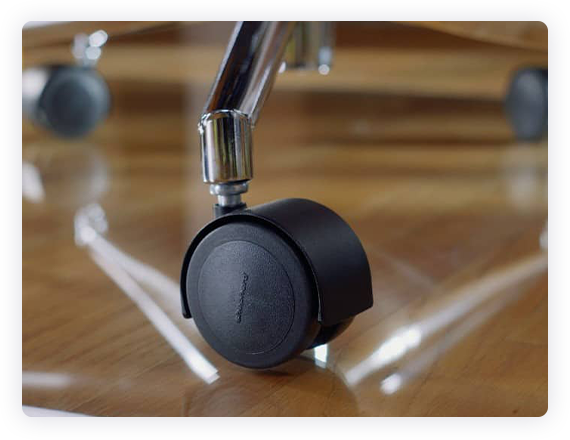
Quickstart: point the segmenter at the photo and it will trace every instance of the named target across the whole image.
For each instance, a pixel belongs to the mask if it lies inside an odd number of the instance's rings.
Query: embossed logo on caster
[[[182,306],[185,318],[192,317],[203,336],[217,352],[234,363],[251,368],[268,368],[286,361],[304,350],[327,342],[344,330],[354,316],[373,305],[370,270],[365,252],[359,240],[347,223],[331,210],[315,202],[303,199],[285,199],[226,215],[215,219],[200,231],[190,245],[183,264],[181,280]]]

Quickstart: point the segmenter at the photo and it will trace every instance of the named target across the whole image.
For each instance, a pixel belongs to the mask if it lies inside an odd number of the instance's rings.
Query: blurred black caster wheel
[[[214,220],[199,232],[190,245],[183,264],[181,280],[182,309],[185,317],[192,317],[204,338],[217,352],[233,363],[250,368],[269,368],[287,361],[304,350],[325,344],[345,330],[356,315],[372,306],[373,301],[369,264],[364,250],[356,235],[344,220],[328,208],[312,201],[301,199],[285,199],[222,216]]]
[[[109,89],[105,81],[95,69],[81,66],[65,65],[34,68],[23,71],[23,112],[35,123],[51,131],[59,136],[67,138],[76,138],[84,136],[93,130],[108,114],[111,101]]]
[[[505,101],[505,110],[514,132],[517,139],[524,141],[537,141],[546,137],[548,128],[548,73],[547,69],[526,68],[516,71],[511,80]]]

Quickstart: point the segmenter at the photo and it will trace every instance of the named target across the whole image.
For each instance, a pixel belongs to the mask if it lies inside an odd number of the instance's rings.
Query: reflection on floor
[[[190,239],[210,219],[212,198],[201,181],[198,140],[194,130],[208,86],[115,80],[112,84],[115,106],[110,120],[87,141],[63,143],[25,125],[23,153],[23,405],[94,415],[543,415],[547,407],[547,142],[521,145],[513,140],[499,102],[489,100],[357,92],[336,87],[306,91],[285,87],[271,95],[255,134],[255,177],[246,200],[251,205],[286,197],[307,197],[327,205],[345,217],[361,238],[371,264],[375,304],[334,341],[271,371],[253,372],[229,364],[206,344],[192,324],[180,315],[178,280],[182,256]]]

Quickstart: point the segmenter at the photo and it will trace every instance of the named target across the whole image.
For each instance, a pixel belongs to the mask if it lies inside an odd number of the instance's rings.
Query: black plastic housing
[[[183,263],[181,279],[181,298],[183,315],[187,318],[193,317],[203,336],[218,352],[231,361],[248,367],[264,368],[281,363],[303,350],[327,341],[344,330],[354,316],[373,305],[370,269],[364,249],[349,225],[331,210],[317,203],[303,199],[284,199],[222,216],[212,221],[198,233],[190,245]]]
[[[56,65],[45,68],[49,71],[49,78],[37,100],[37,104],[30,117],[37,123],[63,137],[72,138],[84,136],[96,127],[108,114],[111,103],[111,95],[107,84],[98,72],[92,68],[88,67],[68,65]]]
[[[505,101],[505,110],[514,132],[517,139],[524,141],[537,141],[546,137],[548,129],[548,70],[537,68],[523,68],[515,72],[511,80]]]

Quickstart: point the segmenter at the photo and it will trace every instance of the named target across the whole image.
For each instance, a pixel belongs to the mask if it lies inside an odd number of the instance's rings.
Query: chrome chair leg
[[[314,69],[324,74],[329,72],[332,60],[333,28],[332,23],[310,22],[238,22],[235,28],[198,125],[201,144],[203,181],[210,184],[210,192],[218,198],[213,210],[217,216],[246,207],[240,196],[248,190],[248,183],[253,177],[252,150],[252,132],[279,71],[290,69]]]

